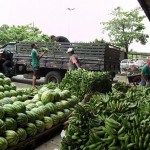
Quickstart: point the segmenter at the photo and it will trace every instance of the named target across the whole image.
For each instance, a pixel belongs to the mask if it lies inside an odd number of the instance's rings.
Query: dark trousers
[[[3,70],[5,75],[7,75],[9,73],[8,68],[11,67],[12,67],[12,62],[10,60],[7,60],[3,63],[2,67],[3,65]]]

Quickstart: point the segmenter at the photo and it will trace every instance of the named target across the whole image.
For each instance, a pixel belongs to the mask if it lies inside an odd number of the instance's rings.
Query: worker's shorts
[[[33,75],[37,77],[39,76],[39,67],[33,67]]]

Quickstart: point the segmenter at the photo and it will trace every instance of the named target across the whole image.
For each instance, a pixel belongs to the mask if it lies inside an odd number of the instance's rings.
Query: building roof
[[[138,0],[138,1],[145,13],[149,20],[150,22],[150,0]]]

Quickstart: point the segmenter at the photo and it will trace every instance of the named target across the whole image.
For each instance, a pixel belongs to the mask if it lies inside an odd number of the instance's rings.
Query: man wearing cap
[[[80,67],[78,58],[74,53],[74,52],[73,48],[68,48],[67,52],[65,53],[68,53],[70,57],[69,60],[69,64],[68,65],[69,69],[75,70],[73,69],[79,69]]]
[[[141,73],[141,84],[140,82],[141,86],[145,86],[146,85],[150,86],[150,61],[149,59],[148,63],[143,66]]]

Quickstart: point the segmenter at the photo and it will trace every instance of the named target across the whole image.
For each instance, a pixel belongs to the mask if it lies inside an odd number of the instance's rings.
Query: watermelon
[[[2,119],[4,117],[5,113],[4,109],[1,105],[0,108],[0,119]]]
[[[23,141],[27,138],[27,134],[26,130],[22,128],[18,128],[17,131],[16,131],[19,137],[19,141]]]
[[[8,146],[8,142],[7,141],[4,137],[0,137],[0,150],[6,150]]]
[[[2,92],[0,92],[0,99],[4,98],[4,93]]]
[[[53,90],[55,91],[53,92],[60,93],[62,90],[57,87]]]
[[[24,94],[22,96],[22,101],[26,101],[28,99],[28,95]]]
[[[8,146],[16,146],[17,145],[19,141],[19,137],[17,133],[15,131],[11,130],[6,130],[5,133],[5,135],[4,135],[8,143]]]
[[[61,111],[65,108],[63,104],[61,103],[63,102],[57,102],[55,103],[57,110]]]
[[[37,132],[40,133],[44,131],[45,129],[45,123],[44,122],[40,120],[37,120],[36,119],[35,124],[37,128]]]
[[[17,94],[18,95],[22,95],[23,93],[23,89],[18,89],[16,90]]]
[[[11,85],[11,79],[7,77],[6,76],[3,80],[4,85]]]
[[[69,105],[67,104],[69,104],[67,100],[62,100],[60,101],[64,109],[65,108],[69,108]]]
[[[57,92],[53,92],[54,96],[54,102],[60,101],[60,94]]]
[[[54,102],[54,94],[52,90],[48,90],[44,92],[43,92],[41,96],[41,101],[44,103],[42,104],[46,104],[50,102]]]
[[[40,100],[39,95],[37,94],[35,95],[34,96],[32,100]]]
[[[1,84],[0,86],[0,92],[3,92],[4,90],[4,88]]]
[[[14,90],[10,90],[10,95],[12,96],[16,96],[17,94],[18,93]]]
[[[32,109],[37,107],[36,104],[32,103],[31,103],[27,105],[26,104],[26,108],[28,111],[32,110]],[[31,100],[30,99],[30,101],[31,101]]]
[[[0,78],[3,79],[5,78],[3,77],[5,77],[3,73],[0,73]]]
[[[34,123],[36,119],[36,114],[34,112],[30,111],[26,111],[26,114],[28,118],[28,122]]]
[[[12,105],[10,104],[6,104],[3,106],[5,113],[5,115],[9,117],[15,117],[17,114],[16,108]]]
[[[63,111],[65,116],[67,117],[70,113],[70,110],[68,109],[64,109]]]
[[[37,107],[45,105],[40,101],[39,101],[35,103],[37,104],[36,105]]]
[[[17,113],[17,115],[16,119],[18,127],[25,127],[26,126],[28,122],[28,118],[26,114],[22,113]]]
[[[55,124],[56,126],[59,122],[59,119],[57,115],[55,114],[51,114],[50,117],[52,118],[54,126]]]
[[[48,87],[43,86],[43,87],[39,89],[38,94],[39,98],[41,98],[41,96],[43,93],[44,92],[50,89],[46,88]]]
[[[6,97],[0,100],[0,106],[4,106],[6,104],[12,104],[13,102],[12,103],[11,98],[7,97]]]
[[[64,118],[65,120],[64,116],[65,117],[64,113],[60,111],[58,111],[56,115],[58,116],[59,122],[61,122]]]
[[[4,93],[4,97],[11,97],[11,95],[10,91],[6,90],[2,93]]]
[[[2,78],[0,78],[0,85],[4,85],[4,82]]]
[[[0,119],[0,135],[2,135],[5,131],[6,129],[6,125],[4,121]]]
[[[36,126],[32,123],[28,123],[26,129],[27,135],[30,137],[32,137],[36,135],[37,134],[37,130]]]
[[[10,97],[12,101],[13,102],[18,101],[17,97],[16,96],[12,96]]]
[[[36,120],[42,120],[44,116],[44,111],[41,109],[37,108],[33,108],[31,111],[35,113],[36,117]]]
[[[43,111],[44,115],[45,116],[49,116],[51,111],[51,110],[48,106],[42,105],[44,106],[41,106],[37,109],[41,109]]]
[[[25,101],[24,102],[24,103],[27,107],[27,105],[32,103],[33,105],[33,101],[31,100],[27,100]]]
[[[17,93],[17,97],[18,101],[22,101],[23,102],[24,101],[22,95],[18,95]]]
[[[13,83],[11,83],[10,88],[12,90],[16,90],[16,85]]]
[[[54,115],[57,111],[57,108],[55,104],[51,102],[50,102],[45,105],[45,106],[49,107],[50,111],[50,113],[54,113]]]
[[[10,86],[10,85],[5,84],[4,86],[3,84],[4,90],[5,91],[9,91],[11,87]]]
[[[53,121],[51,117],[45,116],[43,119],[43,120],[45,124],[45,129],[50,129],[53,125]]]
[[[13,105],[16,109],[17,113],[25,113],[26,109],[26,108],[23,102],[17,101],[13,103]]]
[[[6,117],[4,121],[6,125],[6,130],[16,130],[17,127],[17,123],[15,119],[8,117]]]
[[[71,97],[71,92],[68,90],[64,90],[59,93],[60,95],[60,99],[66,99],[70,97]]]

